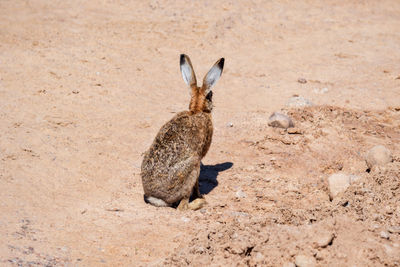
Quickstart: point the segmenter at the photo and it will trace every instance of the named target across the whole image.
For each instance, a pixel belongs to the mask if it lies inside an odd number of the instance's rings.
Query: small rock
[[[295,262],[296,266],[301,267],[312,267],[316,266],[316,262],[315,258],[311,256],[301,255],[297,255],[295,259]]]
[[[373,215],[372,213],[372,219],[375,221],[379,221],[380,219],[380,215],[378,213],[374,213]]]
[[[248,217],[249,215],[248,213],[239,211],[233,211],[229,214],[231,214],[231,216],[238,217]]]
[[[289,107],[304,107],[313,106],[314,104],[310,101],[309,100],[304,98],[300,96],[293,96],[287,101],[286,106]]]
[[[381,231],[380,233],[380,237],[385,239],[389,239],[389,233],[385,231]]]
[[[292,122],[291,118],[286,115],[276,112],[274,112],[269,118],[269,120],[268,125],[272,127],[282,128],[286,129],[292,127],[294,127],[293,120]]]
[[[381,145],[377,145],[379,146],[375,146],[371,149],[368,152],[365,159],[367,164],[368,168],[371,168],[375,166],[382,166],[392,161],[392,156],[390,150],[389,150],[385,147]]]
[[[320,247],[324,248],[331,244],[334,238],[334,234],[332,233],[327,233],[325,234],[320,236],[316,242],[317,246]]]
[[[246,166],[243,170],[247,172],[252,172],[256,170],[256,168],[255,167],[250,165],[251,166]]]
[[[329,190],[329,195],[331,200],[335,198],[338,194],[346,190],[347,188],[350,184],[350,178],[348,175],[341,173],[335,173],[337,174],[333,174],[328,178]]]
[[[190,220],[190,218],[185,217],[181,217],[181,220],[186,223],[187,222],[191,221]]]
[[[304,78],[298,78],[298,80],[297,81],[302,84],[308,83],[306,82],[308,81]]]
[[[233,127],[233,123],[232,122],[228,122],[227,125],[227,127]]]
[[[245,193],[241,190],[240,190],[235,193],[235,194],[237,198],[246,198],[247,197],[246,193]]]
[[[193,250],[194,252],[198,254],[202,254],[205,253],[205,248],[201,246],[196,246]]]
[[[287,262],[283,264],[282,267],[295,267],[297,266],[293,263],[291,262]]]
[[[327,254],[327,250],[318,250],[315,255],[315,257],[317,261],[322,261],[325,257],[326,259],[328,252]]]
[[[299,192],[301,192],[297,186],[290,183],[287,185],[287,192],[301,193]]]
[[[374,232],[378,229],[379,229],[380,226],[376,224],[372,225],[371,224],[368,228],[369,231]]]
[[[392,207],[388,206],[386,206],[385,209],[385,213],[388,214],[393,214],[394,209]]]
[[[400,226],[392,226],[388,228],[388,232],[391,233],[400,233]]]
[[[255,256],[255,260],[258,262],[262,262],[265,258],[265,257],[262,253],[258,252],[257,252]]]
[[[313,92],[319,94],[324,94],[328,92],[328,88],[324,87],[326,88],[320,88],[322,89],[316,88],[315,89],[314,87]]]
[[[270,182],[271,180],[271,178],[269,177],[264,177],[263,180],[265,182]]]
[[[298,128],[288,128],[287,131],[289,134],[303,134],[303,132]]]

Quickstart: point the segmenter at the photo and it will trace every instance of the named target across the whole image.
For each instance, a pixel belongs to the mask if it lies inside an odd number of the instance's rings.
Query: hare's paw
[[[187,210],[189,205],[188,206],[189,199],[182,199],[179,204],[177,208],[178,210],[182,211]]]
[[[205,199],[203,198],[198,198],[194,200],[188,204],[188,208],[191,210],[196,210],[200,209],[206,205],[207,203]]]

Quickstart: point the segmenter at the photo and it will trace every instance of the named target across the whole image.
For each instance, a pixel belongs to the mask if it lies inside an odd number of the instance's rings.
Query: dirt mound
[[[400,178],[400,164],[397,153],[394,162],[368,171],[364,158],[365,152],[376,139],[396,152],[397,144],[392,140],[398,140],[400,131],[396,123],[399,117],[399,112],[388,110],[384,112],[368,112],[345,109],[331,106],[319,106],[302,109],[294,109],[286,110],[296,123],[296,130],[291,134],[281,129],[267,128],[264,138],[249,145],[247,149],[263,152],[257,156],[265,160],[265,164],[259,164],[234,172],[232,181],[224,183],[235,184],[234,193],[226,204],[203,212],[208,215],[207,224],[186,244],[182,244],[170,258],[166,259],[165,264],[176,265],[198,265],[205,264],[230,265],[234,264],[255,266],[260,265],[274,266],[288,262],[293,262],[296,255],[308,255],[315,258],[321,266],[335,262],[338,266],[359,263],[395,266],[400,263],[400,254],[398,229],[400,220]],[[328,174],[342,172],[352,174],[356,181],[342,194],[330,201],[328,195],[327,180]],[[369,240],[370,249],[359,250],[355,244]]]

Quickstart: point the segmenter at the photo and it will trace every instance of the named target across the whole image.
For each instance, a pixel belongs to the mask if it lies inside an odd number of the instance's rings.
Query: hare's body
[[[200,161],[206,154],[211,143],[213,128],[210,113],[201,113],[191,114],[187,110],[178,114],[161,128],[149,150],[145,154],[142,167],[142,176],[145,196],[151,196],[155,198],[164,200],[168,204],[172,204],[181,200],[191,192],[195,185],[200,171]]]
[[[169,206],[175,203],[180,202],[178,209],[197,209],[201,207],[205,204],[205,200],[200,195],[198,183],[198,179],[200,172],[200,161],[206,154],[210,146],[213,132],[211,115],[212,105],[212,96],[211,87],[218,79],[222,72],[224,60],[218,61],[205,77],[202,88],[196,86],[196,79],[189,59],[186,55],[181,55],[181,68],[183,76],[185,80],[191,88],[191,101],[189,107],[189,111],[180,112],[169,121],[161,128],[149,149],[145,153],[141,168],[141,173],[145,200],[150,203],[156,206]],[[195,199],[192,203],[188,203],[190,196],[192,192]]]

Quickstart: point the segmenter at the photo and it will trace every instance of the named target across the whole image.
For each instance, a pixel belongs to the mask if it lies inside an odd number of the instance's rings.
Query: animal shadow
[[[214,165],[205,165],[201,164],[201,166],[199,178],[199,185],[200,193],[203,194],[207,194],[213,190],[214,188],[218,186],[217,175],[218,177],[219,172],[221,172],[231,168],[234,164],[231,162],[224,162],[226,163],[222,163]]]

